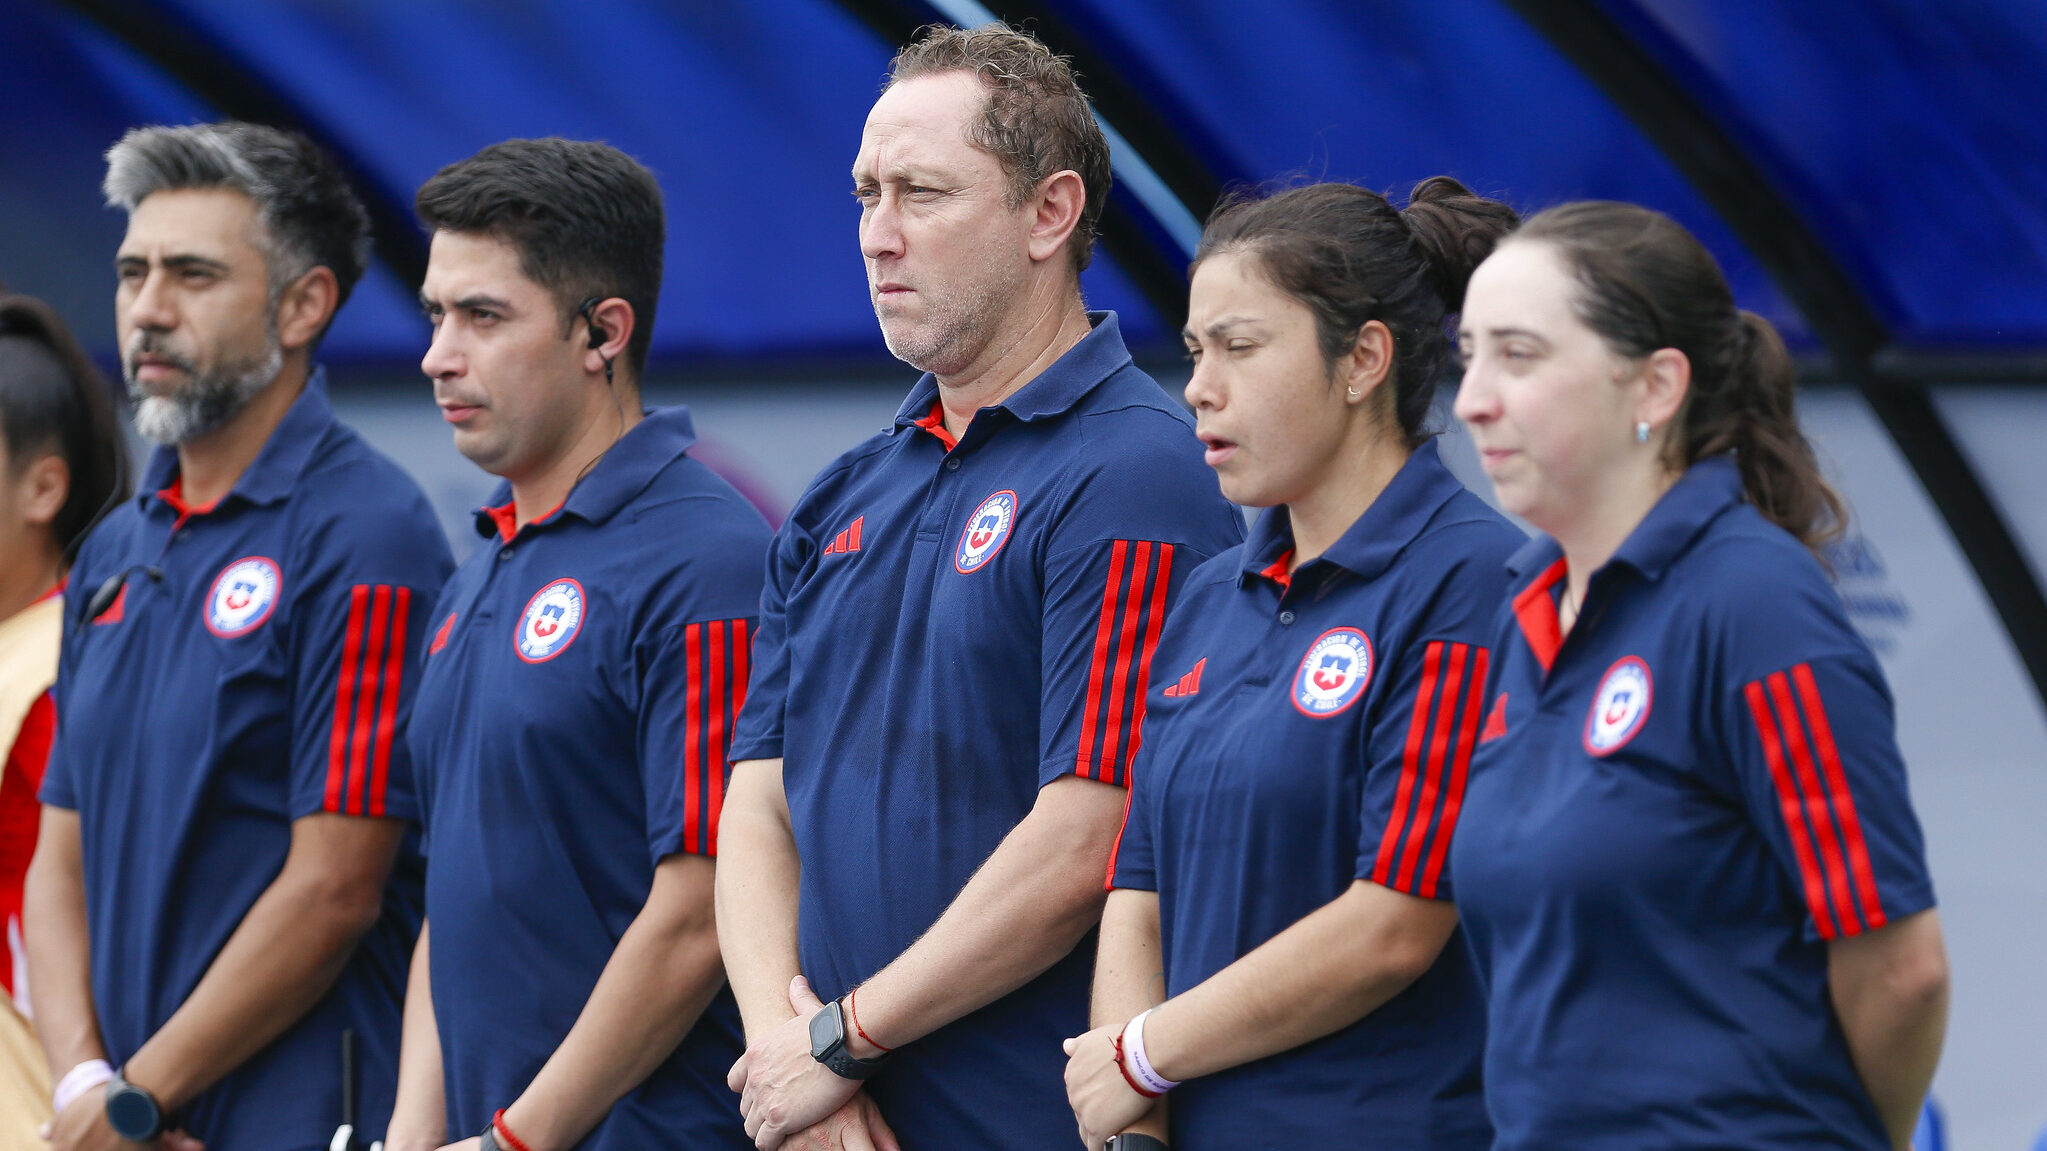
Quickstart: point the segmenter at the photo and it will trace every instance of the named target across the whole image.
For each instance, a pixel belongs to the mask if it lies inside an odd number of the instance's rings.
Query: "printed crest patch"
[[[277,562],[266,557],[250,556],[231,562],[216,576],[205,603],[205,623],[211,633],[222,638],[235,638],[249,633],[265,622],[275,608],[281,589],[281,572]]]
[[[530,599],[520,617],[515,636],[515,646],[518,656],[527,663],[539,663],[554,658],[567,648],[579,632],[584,618],[586,599],[583,587],[574,578],[561,578],[548,583]]]
[[[971,574],[985,566],[1003,547],[1011,533],[1019,507],[1016,492],[1004,489],[986,498],[969,518],[956,549],[955,567],[961,574]]]
[[[1312,643],[1301,663],[1293,683],[1292,700],[1298,711],[1311,718],[1324,718],[1343,712],[1365,693],[1373,668],[1373,650],[1369,638],[1358,629],[1345,627],[1325,632]]]
[[[1653,690],[1651,672],[1643,659],[1628,655],[1617,662],[1602,677],[1586,722],[1583,737],[1584,749],[1594,756],[1605,756],[1623,746],[1639,732],[1650,712]]]

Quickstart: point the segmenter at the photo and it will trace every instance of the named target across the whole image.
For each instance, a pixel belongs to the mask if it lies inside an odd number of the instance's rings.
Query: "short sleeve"
[[[1802,896],[1814,931],[1823,940],[1855,935],[1934,906],[1921,831],[1910,802],[1905,769],[1896,741],[1893,703],[1874,658],[1862,652],[1792,663],[1739,684],[1723,702],[1723,721],[1737,784],[1751,816],[1787,877]]]
[[[740,714],[747,697],[755,617],[691,622],[665,632],[644,656],[638,712],[639,761],[647,803],[649,847],[654,862],[676,852],[714,856],[726,775],[727,754],[734,718]]]
[[[1366,775],[1361,793],[1360,842],[1356,876],[1402,893],[1430,899],[1452,899],[1453,893],[1446,866],[1468,779],[1470,761],[1480,733],[1490,661],[1490,649],[1468,638],[1439,638],[1417,643],[1408,658],[1391,670],[1395,677],[1379,724],[1391,730],[1373,732],[1368,740]]]
[[[435,601],[453,566],[447,542],[422,497],[386,499],[311,527],[298,562],[282,574],[293,606],[287,658],[292,680],[292,819],[319,813],[418,820],[420,815],[405,733]]]
[[[776,533],[768,551],[765,574],[753,636],[749,675],[728,752],[728,762],[776,758],[783,754],[784,719],[790,674],[786,607],[788,596],[810,555],[810,539],[792,515]]]
[[[79,630],[86,625],[83,617],[94,595],[84,589],[99,587],[87,573],[93,556],[93,537],[89,534],[71,569],[68,585],[75,592],[64,597],[59,661],[55,683],[48,693],[53,703],[53,724],[55,728],[37,797],[42,805],[75,811],[78,804],[70,757],[60,720],[75,662],[73,655]]]
[[[1157,807],[1156,794],[1160,788],[1145,781],[1145,770],[1153,758],[1140,754],[1134,760],[1126,797],[1124,818],[1110,856],[1105,884],[1106,889],[1157,890],[1155,821]]]
[[[1069,774],[1127,787],[1131,762],[1136,753],[1151,665],[1164,621],[1182,576],[1206,556],[1187,554],[1186,545],[1156,540],[1112,539],[1053,555],[1047,563],[1043,626],[1040,787]]]
[[[1484,733],[1497,611],[1507,595],[1506,557],[1521,541],[1503,525],[1479,524],[1435,536],[1404,563],[1430,580],[1406,593],[1417,617],[1413,637],[1387,653],[1387,689],[1364,734],[1365,778],[1361,789],[1360,838],[1355,875],[1401,893],[1429,899],[1455,898],[1447,861],[1463,804],[1472,755]]]

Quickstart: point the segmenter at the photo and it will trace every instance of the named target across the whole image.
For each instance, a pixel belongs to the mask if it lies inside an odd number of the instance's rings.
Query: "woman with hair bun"
[[[1795,420],[1793,367],[1770,324],[1738,309],[1712,256],[1673,220],[1633,204],[1575,203],[1537,214],[1500,246],[1472,278],[1459,337],[1466,368],[1455,411],[1469,426],[1501,504],[1545,533],[1514,556],[1512,601],[1493,640],[1495,680],[1452,860],[1466,932],[1489,995],[1486,1094],[1501,1148],[1905,1148],[1938,1059],[1949,985],[1940,927],[1881,668],[1851,625],[1814,549],[1842,528],[1843,513]]]
[[[1449,349],[1444,317],[1458,308],[1469,273],[1515,220],[1512,210],[1441,176],[1417,186],[1405,211],[1358,187],[1324,183],[1226,204],[1209,222],[1195,259],[1185,340],[1195,366],[1185,394],[1227,499],[1268,510],[1244,544],[1193,571],[1157,646],[1126,822],[1110,867],[1089,1033],[1069,1042],[1068,1090],[1087,1147],[1152,1148],[1166,1135],[1175,1149],[1369,1145],[1386,1148],[1486,1148],[1492,1139],[1479,1088],[1482,1012],[1444,865],[1478,728],[1489,624],[1504,593],[1504,561],[1524,537],[1449,474],[1423,426]]]

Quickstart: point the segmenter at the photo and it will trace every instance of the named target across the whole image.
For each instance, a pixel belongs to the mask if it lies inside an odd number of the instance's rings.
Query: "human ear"
[[[1395,340],[1390,330],[1382,321],[1373,319],[1361,327],[1349,352],[1339,363],[1340,380],[1345,386],[1349,402],[1363,402],[1391,376],[1395,357]]]
[[[310,346],[324,329],[339,305],[340,295],[338,282],[331,268],[321,265],[313,268],[286,287],[279,301],[276,322],[279,345],[286,351],[296,351]]]
[[[1041,180],[1034,202],[1034,213],[1028,241],[1029,256],[1035,261],[1042,261],[1060,254],[1078,226],[1086,201],[1086,190],[1079,173],[1063,169]]]
[[[1641,375],[1643,391],[1638,401],[1636,419],[1655,428],[1661,428],[1677,416],[1689,391],[1691,368],[1688,357],[1680,350],[1673,348],[1660,348],[1642,360]]]
[[[20,503],[24,521],[37,526],[52,525],[68,498],[70,482],[69,466],[61,455],[52,453],[28,462],[17,481],[21,494]]]

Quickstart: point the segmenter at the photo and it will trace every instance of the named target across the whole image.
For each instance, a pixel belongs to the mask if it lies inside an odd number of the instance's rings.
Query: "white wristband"
[[[75,1065],[58,1082],[53,1093],[54,1112],[60,1115],[82,1094],[111,1080],[115,1071],[105,1059],[90,1059]]]
[[[1123,1047],[1126,1067],[1133,1076],[1148,1089],[1161,1095],[1179,1086],[1179,1082],[1166,1079],[1154,1069],[1147,1058],[1143,1037],[1143,1024],[1152,1011],[1148,1009],[1135,1017],[1127,1024],[1123,1036]]]

